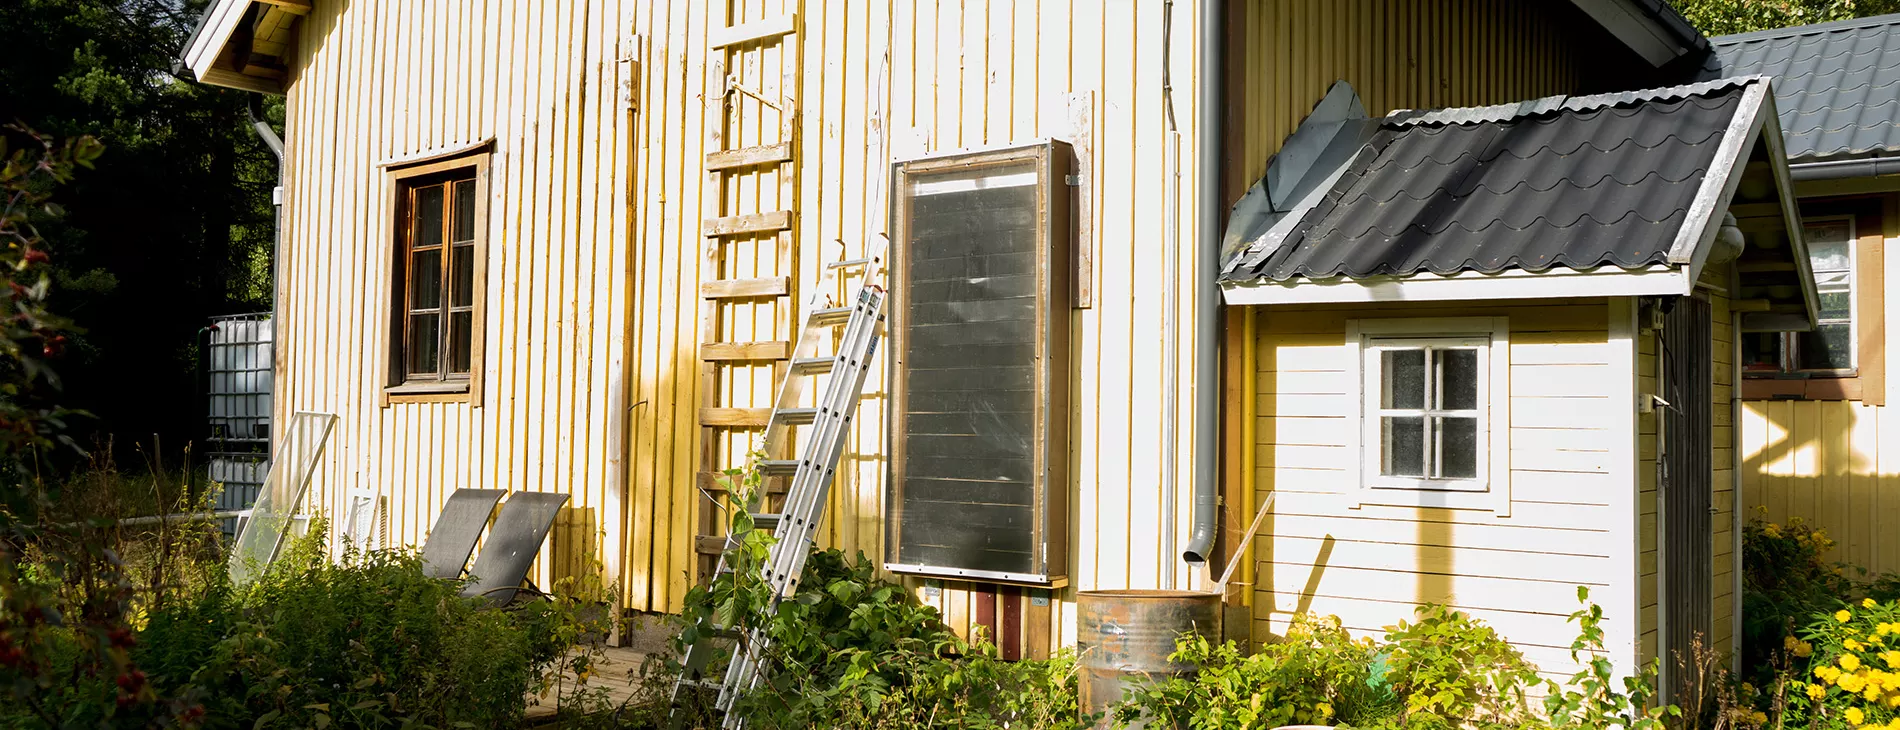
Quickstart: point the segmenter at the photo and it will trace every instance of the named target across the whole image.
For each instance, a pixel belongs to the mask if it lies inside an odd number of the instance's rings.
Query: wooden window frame
[[[1345,338],[1352,362],[1354,382],[1350,413],[1353,455],[1348,464],[1346,506],[1352,510],[1372,506],[1418,507],[1491,511],[1498,517],[1509,517],[1511,503],[1510,440],[1510,335],[1507,316],[1348,320]],[[1479,346],[1481,353],[1479,393],[1481,434],[1477,479],[1429,483],[1425,480],[1381,476],[1380,472],[1382,439],[1377,414],[1380,408],[1376,400],[1382,388],[1380,367],[1368,364],[1389,344],[1409,345],[1428,341],[1460,347]]]
[[[1856,366],[1853,370],[1804,370],[1792,367],[1787,343],[1796,335],[1783,332],[1782,362],[1776,371],[1743,369],[1742,398],[1749,400],[1839,400],[1860,401],[1869,405],[1884,405],[1885,387],[1884,316],[1884,263],[1885,219],[1880,196],[1804,201],[1801,206],[1802,218],[1852,218],[1854,231],[1853,247]]]
[[[385,232],[384,261],[391,267],[383,304],[386,330],[382,339],[384,371],[383,406],[406,403],[466,403],[473,407],[480,407],[484,366],[489,170],[490,155],[486,147],[417,161],[388,169],[385,174],[385,200],[389,201],[391,214]],[[406,368],[407,294],[407,264],[410,209],[409,190],[439,180],[461,179],[472,176],[475,188],[472,255],[474,259],[471,288],[469,372],[463,377],[448,376],[434,380],[411,380]],[[450,326],[448,288],[444,287],[441,326],[445,338]],[[444,257],[444,276],[451,276],[449,257]],[[448,250],[455,244],[445,239],[442,245]]]
[[[1073,487],[1066,456],[1070,424],[1070,321],[1073,299],[1073,190],[1064,177],[1074,166],[1073,150],[1065,143],[1050,139],[984,149],[943,152],[895,162],[892,166],[892,233],[888,269],[893,287],[885,309],[889,316],[888,368],[891,416],[886,425],[889,450],[884,518],[886,531],[882,565],[890,572],[921,577],[1057,588],[1069,583],[1069,506]],[[977,171],[1020,165],[1032,166],[1036,175],[1038,255],[1034,273],[1037,277],[1035,389],[1041,396],[1034,418],[1033,459],[1034,520],[1028,528],[1035,554],[1028,572],[1003,572],[901,562],[900,550],[907,450],[904,439],[911,370],[907,361],[911,288],[906,257],[911,255],[911,193],[914,176]]]

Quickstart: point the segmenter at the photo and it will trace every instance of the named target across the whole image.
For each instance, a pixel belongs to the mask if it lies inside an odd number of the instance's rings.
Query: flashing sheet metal
[[[1787,154],[1792,162],[1810,162],[1900,154],[1900,14],[1717,37],[1701,71],[1704,78],[1742,74],[1771,75]]]
[[[1541,272],[1559,266],[1583,271],[1609,265],[1632,270],[1663,262],[1706,176],[1728,172],[1710,170],[1728,124],[1740,108],[1744,90],[1757,79],[1736,80],[1589,98],[1530,102],[1508,117],[1499,107],[1389,116],[1320,202],[1306,211],[1282,243],[1258,243],[1222,276],[1227,281],[1351,278],[1473,271],[1494,273],[1513,268]]]

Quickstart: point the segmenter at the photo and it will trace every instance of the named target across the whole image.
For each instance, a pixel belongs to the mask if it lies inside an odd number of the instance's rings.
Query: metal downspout
[[[273,360],[279,351],[277,333],[281,322],[280,313],[281,272],[279,264],[283,238],[282,229],[282,206],[284,171],[284,148],[283,141],[270,125],[262,112],[262,94],[252,94],[245,111],[254,131],[276,159],[277,185],[272,189],[273,212],[272,241],[269,265],[272,288],[270,294],[271,300],[272,354]],[[273,403],[282,403],[275,396],[276,385],[272,383]],[[272,362],[272,369],[275,374],[276,363]]]
[[[1200,34],[1200,55],[1196,112],[1197,231],[1200,247],[1193,278],[1195,295],[1194,450],[1194,496],[1190,530],[1182,558],[1191,563],[1206,564],[1216,536],[1218,485],[1217,481],[1218,401],[1217,368],[1220,295],[1215,281],[1220,247],[1221,199],[1219,188],[1221,159],[1222,0],[1200,0],[1197,28]]]

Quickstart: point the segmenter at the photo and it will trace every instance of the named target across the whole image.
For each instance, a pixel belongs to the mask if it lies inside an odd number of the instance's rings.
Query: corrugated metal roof
[[[1809,162],[1900,153],[1900,14],[1896,14],[1712,38],[1712,52],[1704,64],[1702,78],[1750,74],[1771,75],[1786,149],[1792,162]]]
[[[1630,269],[1663,263],[1715,158],[1716,150],[1749,85],[1763,81],[1749,78],[1603,96],[1506,106],[1524,110],[1506,115],[1503,107],[1396,114],[1385,120],[1321,201],[1311,207],[1283,239],[1261,239],[1225,267],[1223,281],[1401,275],[1428,271],[1443,275],[1469,271],[1493,273],[1514,267],[1539,272],[1558,266],[1589,270],[1606,264]]]

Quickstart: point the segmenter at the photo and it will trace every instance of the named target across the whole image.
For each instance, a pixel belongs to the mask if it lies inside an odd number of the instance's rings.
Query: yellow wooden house
[[[891,235],[894,292],[988,326],[930,341],[894,309],[888,364],[873,377],[831,495],[822,542],[877,560],[960,629],[984,624],[1009,656],[1038,656],[1075,641],[1075,593],[1104,588],[1209,588],[1209,572],[1239,561],[1227,632],[1262,637],[1296,610],[1338,614],[1354,630],[1377,631],[1427,601],[1449,603],[1493,622],[1550,672],[1564,671],[1576,585],[1594,587],[1620,660],[1661,652],[1667,564],[1704,577],[1699,626],[1723,644],[1733,620],[1731,344],[1741,316],[1779,315],[1761,328],[1811,325],[1814,304],[1790,204],[1768,81],[1744,79],[1565,104],[1566,96],[1656,88],[1686,80],[1708,43],[1658,0],[956,0],[851,4],[829,0],[587,0],[576,2],[215,0],[181,61],[200,82],[285,96],[287,114],[277,296],[277,409],[334,412],[339,419],[312,484],[312,506],[336,513],[355,494],[378,500],[387,545],[418,545],[447,495],[458,487],[563,492],[573,495],[535,579],[601,568],[627,612],[674,612],[718,549],[717,471],[746,462],[802,314],[826,265]],[[1668,243],[1660,260],[1608,261],[1620,275],[1543,278],[1550,264],[1429,273],[1452,283],[1418,304],[1307,295],[1345,292],[1311,271],[1242,276],[1235,257],[1278,250],[1236,230],[1305,204],[1318,211],[1349,166],[1317,153],[1347,125],[1375,137],[1663,110],[1696,109],[1714,162],[1675,171],[1698,205],[1639,237]],[[1675,430],[1703,443],[1700,504],[1717,508],[1699,548],[1661,543],[1656,473],[1668,396],[1662,343],[1692,309],[1703,317],[1709,411]],[[1362,410],[1367,358],[1409,337],[1429,363],[1484,354],[1486,418],[1474,426],[1458,408],[1385,415]],[[1426,484],[1479,461],[1434,448],[1403,502],[1370,461],[1387,416],[1481,431],[1487,483]],[[1722,264],[1723,230],[1784,232],[1779,256],[1759,245]],[[1028,288],[1009,295],[974,259],[1010,260]],[[931,288],[931,250],[960,261],[953,286]],[[924,399],[987,388],[1007,394],[930,410]],[[1255,508],[1277,500],[1251,549],[1235,554]],[[962,497],[931,495],[928,479],[980,482]],[[968,450],[949,449],[911,436],[967,436]],[[952,378],[962,357],[994,377]],[[1731,293],[1752,286],[1748,308],[1730,307]]]

